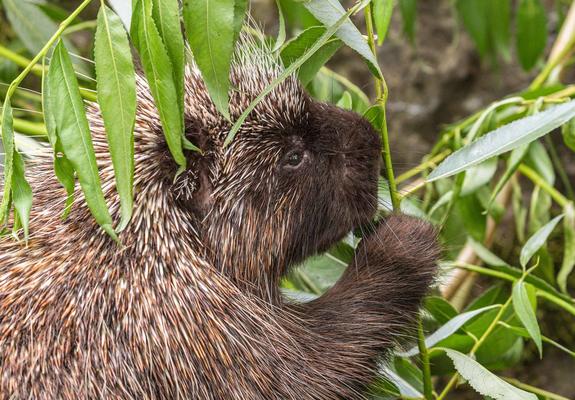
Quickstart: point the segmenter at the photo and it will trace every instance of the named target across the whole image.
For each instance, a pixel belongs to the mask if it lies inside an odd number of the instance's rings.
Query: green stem
[[[30,64],[30,60],[9,49],[5,47],[0,44],[0,56],[9,60],[13,62],[17,65],[22,67],[26,67]],[[42,71],[42,66],[34,64],[31,68],[31,72],[41,77]]]
[[[570,400],[565,397],[530,385],[524,383],[512,378],[502,377],[502,379],[512,384],[513,385],[542,397],[546,399],[555,400]]]
[[[17,118],[13,118],[13,127],[16,132],[26,135],[31,136],[42,136],[46,137],[47,135],[46,129],[44,124],[40,123],[36,123],[21,119]]]
[[[420,354],[422,365],[423,378],[424,392],[424,396],[426,400],[433,400],[433,388],[431,378],[431,374],[429,354],[425,343],[425,339],[421,317],[418,323],[418,346]]]
[[[390,195],[393,209],[397,211],[400,207],[400,200],[394,175],[390,149],[389,137],[388,133],[386,117],[386,104],[388,96],[388,88],[385,80],[382,75],[381,79],[375,79],[375,86],[377,98],[376,103],[380,107],[382,114],[382,123],[380,130],[383,146],[383,155],[387,178],[389,183]],[[377,54],[375,46],[372,11],[372,5],[370,2],[365,9],[365,17],[366,23],[368,44],[377,62]]]
[[[435,166],[441,161],[445,158],[451,153],[451,149],[447,149],[442,152],[424,161],[417,166],[411,169],[396,177],[396,181],[398,184],[426,170],[427,169]]]
[[[518,171],[531,180],[535,185],[539,186],[551,196],[561,207],[565,207],[570,200],[554,188],[547,182],[534,170],[524,164],[519,164]]]
[[[489,276],[508,281],[513,282],[517,281],[517,277],[515,277],[506,273],[475,265],[464,263],[459,263],[450,264],[456,267],[479,273],[483,275]],[[537,296],[544,298],[557,305],[575,316],[575,305],[553,294],[541,289],[537,288]]]

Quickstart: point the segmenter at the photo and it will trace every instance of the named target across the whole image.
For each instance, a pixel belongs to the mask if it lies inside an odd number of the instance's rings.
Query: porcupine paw
[[[437,230],[427,221],[402,214],[392,214],[382,220],[372,234],[362,240],[356,251],[355,259],[350,268],[356,268],[356,272],[371,279],[386,279],[390,282],[407,283],[426,288],[430,285],[435,276],[440,255],[440,249]]]

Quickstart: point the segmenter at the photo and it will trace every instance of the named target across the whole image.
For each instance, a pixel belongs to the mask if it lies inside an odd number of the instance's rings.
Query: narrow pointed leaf
[[[539,326],[537,321],[536,316],[528,296],[525,282],[521,280],[513,285],[512,296],[513,306],[516,314],[523,325],[527,330],[534,341],[538,349],[540,357],[542,356],[542,340]]]
[[[556,217],[550,221],[542,227],[532,236],[531,236],[523,247],[520,254],[520,263],[524,268],[533,256],[546,242],[549,236],[563,216],[563,214]]]
[[[563,140],[566,146],[569,148],[574,152],[575,152],[575,119],[571,119],[569,122],[562,127],[562,132]]]
[[[55,174],[58,180],[66,190],[67,196],[62,217],[65,218],[68,214],[74,199],[75,181],[73,166],[64,154],[60,142],[59,144],[56,123],[54,117],[54,112],[50,109],[51,101],[50,88],[46,74],[43,68],[42,79],[42,110],[48,138],[53,150],[53,162]]]
[[[108,210],[102,190],[100,178],[93,147],[89,125],[85,113],[84,104],[80,94],[78,85],[68,53],[62,41],[59,41],[54,51],[47,76],[50,94],[48,101],[52,103],[49,108],[53,114],[53,118],[56,125],[56,131],[64,153],[71,163],[77,173],[80,184],[84,193],[86,202],[97,223],[112,237],[117,240],[112,224],[112,219]]]
[[[280,0],[276,0],[276,7],[278,11],[278,16],[279,22],[278,33],[272,51],[275,52],[279,50],[283,45],[286,39],[286,35],[285,20],[281,6]]]
[[[403,32],[410,42],[414,43],[415,39],[415,25],[417,10],[417,6],[418,0],[398,0],[399,9],[402,17],[403,27]]]
[[[379,372],[383,375],[396,386],[399,391],[401,395],[412,398],[422,398],[423,396],[419,391],[403,378],[396,372],[389,367],[383,367]]]
[[[472,238],[468,237],[468,243],[477,255],[482,260],[486,263],[493,266],[508,266],[507,263],[492,252],[482,244],[476,241]]]
[[[499,128],[485,135],[446,158],[428,177],[428,181],[432,181],[453,175],[494,156],[504,153],[531,142],[559,127],[575,116],[575,99],[566,103],[555,106],[537,114],[520,119]]]
[[[342,96],[338,101],[336,105],[342,108],[347,110],[351,110],[353,105],[352,103],[352,99],[351,94],[347,91],[345,91]]]
[[[516,44],[519,60],[523,69],[530,70],[536,63],[543,54],[547,40],[547,29],[546,12],[544,7],[540,0],[520,0],[517,12]]]
[[[218,110],[226,119],[230,119],[228,106],[230,83],[230,68],[234,51],[235,27],[235,0],[214,1],[204,0],[186,0],[184,4],[184,18],[187,38],[197,65],[201,73],[211,98]]]
[[[431,348],[441,341],[452,335],[452,334],[456,332],[469,321],[478,315],[494,308],[499,307],[499,305],[492,305],[484,307],[478,309],[460,314],[454,317],[425,339],[426,348]],[[417,346],[416,346],[406,352],[400,353],[397,354],[403,357],[410,357],[420,353]]]
[[[131,33],[132,37],[137,36],[136,46],[139,52],[145,74],[159,114],[168,147],[175,161],[180,167],[178,172],[182,172],[186,165],[186,159],[183,153],[182,139],[183,135],[183,122],[179,107],[174,107],[178,102],[178,93],[173,80],[173,69],[168,55],[151,15],[151,0],[139,0],[136,4],[132,18],[132,24]]]
[[[5,156],[4,159],[4,184],[2,201],[0,205],[0,226],[4,225],[7,222],[9,215],[11,200],[13,179],[14,159],[15,147],[14,143],[13,120],[11,102],[11,98],[5,98],[2,110],[2,123],[0,127],[2,134],[2,144]]]
[[[378,45],[382,45],[384,41],[388,31],[393,11],[394,4],[394,0],[373,0],[373,16],[377,32],[377,37]]]
[[[557,282],[562,292],[567,293],[567,279],[575,267],[575,211],[573,203],[568,203],[565,208],[564,231],[564,254],[561,269],[557,276]]]
[[[491,205],[503,187],[509,180],[514,173],[525,156],[529,148],[529,144],[525,144],[516,148],[512,150],[508,159],[506,169],[504,173],[497,183],[493,191],[489,200],[489,205]]]
[[[28,242],[29,232],[29,222],[30,212],[32,205],[32,196],[33,196],[31,188],[25,178],[24,167],[24,162],[20,154],[16,150],[14,153],[14,165],[13,186],[12,190],[13,194],[13,204],[18,217],[18,219],[24,231],[25,242]]]
[[[153,0],[152,14],[153,18],[168,54],[172,67],[174,84],[176,88],[178,97],[178,103],[182,119],[184,115],[184,81],[185,59],[183,33],[182,35],[178,0]]]
[[[451,358],[456,369],[463,378],[467,380],[471,387],[475,389],[479,394],[498,400],[537,400],[537,396],[531,393],[522,390],[506,382],[488,370],[476,361],[466,355],[451,349],[444,349],[448,357]]]
[[[97,80],[97,89],[98,101],[102,114],[108,141],[109,149],[113,164],[117,190],[120,198],[121,210],[121,220],[117,230],[121,231],[126,227],[132,216],[133,200],[134,150],[134,128],[136,109],[135,73],[127,36],[121,21],[117,15],[109,8],[102,6],[98,14],[97,29],[95,39],[95,61]]]
[[[376,59],[368,45],[362,34],[347,17],[335,34],[339,38],[347,45],[353,49],[363,57],[373,75],[377,78],[382,78],[382,74]],[[311,0],[304,3],[309,12],[327,27],[334,25],[346,12],[338,0]]]

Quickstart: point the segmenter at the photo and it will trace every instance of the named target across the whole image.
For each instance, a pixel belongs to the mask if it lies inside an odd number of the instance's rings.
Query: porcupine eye
[[[293,169],[298,167],[302,165],[305,157],[305,155],[302,151],[296,150],[290,152],[285,156],[284,161],[284,165],[289,168]]]

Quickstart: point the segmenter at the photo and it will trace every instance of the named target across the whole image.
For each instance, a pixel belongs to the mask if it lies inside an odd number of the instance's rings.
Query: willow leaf
[[[207,0],[189,0],[184,3],[184,18],[187,37],[196,63],[201,73],[211,98],[218,110],[226,119],[231,120],[228,107],[230,83],[230,69],[234,48],[236,18],[235,13],[236,6],[234,0],[211,1]]]
[[[184,42],[181,28],[179,8],[178,0],[154,0],[152,3],[152,15],[168,54],[173,70],[173,78],[178,97],[178,104],[180,108],[180,112],[183,119],[184,111],[184,79],[185,63]]]
[[[62,41],[59,41],[54,51],[49,67],[47,78],[49,87],[51,104],[49,108],[53,115],[59,142],[60,142],[64,153],[71,163],[76,172],[88,206],[97,223],[112,237],[117,241],[117,237],[112,226],[112,220],[106,204],[102,189],[88,121],[85,114],[84,104],[82,99],[69,55]]]
[[[121,220],[117,230],[121,231],[126,227],[132,216],[133,200],[134,150],[134,130],[136,107],[135,73],[127,36],[120,18],[108,7],[102,6],[98,14],[95,41],[95,64],[97,80],[97,95],[106,131],[109,149],[114,169],[117,190],[120,198],[121,212]]]
[[[2,123],[0,127],[2,134],[2,144],[5,155],[4,160],[4,190],[1,204],[0,205],[0,225],[4,225],[7,221],[9,215],[11,200],[13,179],[14,157],[15,147],[14,143],[13,118],[11,103],[11,98],[5,98],[2,110]]]
[[[474,388],[478,393],[496,400],[537,400],[537,396],[520,389],[506,382],[488,370],[479,363],[466,355],[451,349],[444,349],[448,357],[452,359],[455,367],[461,376],[469,382],[470,386]]]
[[[450,176],[465,170],[474,165],[478,164],[487,159],[501,154],[533,141],[559,127],[575,116],[575,99],[566,103],[552,107],[542,112],[515,121],[492,131],[454,153],[445,159],[429,176],[427,180],[432,181]]]
[[[24,170],[24,162],[19,154],[16,150],[14,153],[14,169],[12,193],[14,207],[18,217],[18,219],[24,231],[24,236],[27,243],[29,234],[29,220],[33,194],[30,186],[26,180]]]
[[[166,49],[152,18],[151,0],[140,0],[136,4],[132,18],[132,38],[137,37],[135,43],[140,55],[146,77],[153,97],[159,113],[165,138],[173,158],[180,167],[178,173],[184,170],[186,166],[186,159],[183,153],[182,139],[183,135],[183,122],[179,107],[174,107],[178,102],[178,93],[173,80],[173,69]]]

